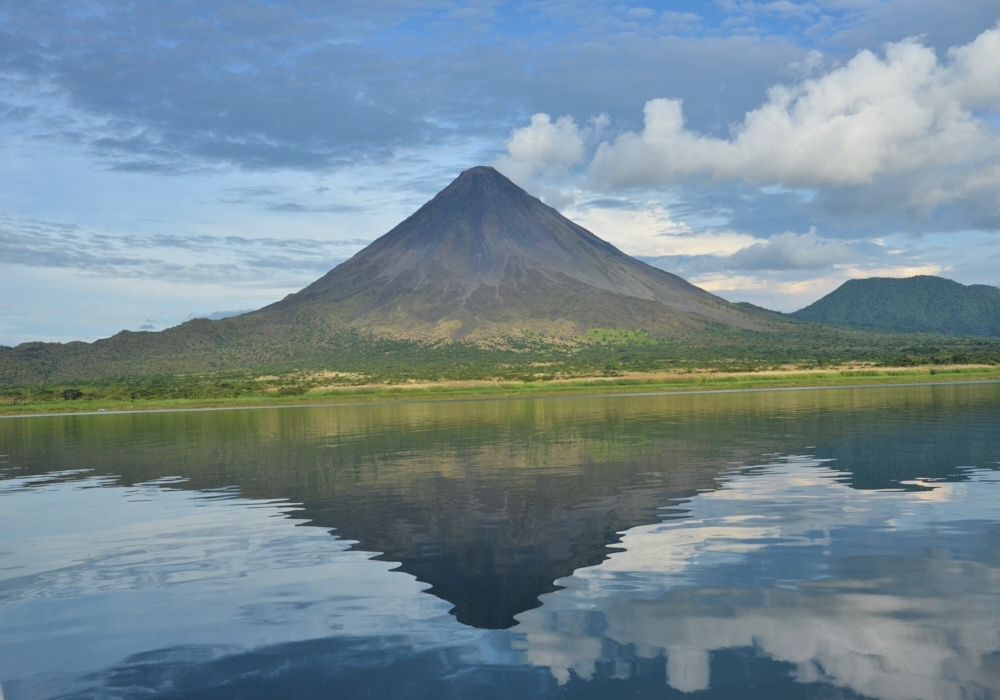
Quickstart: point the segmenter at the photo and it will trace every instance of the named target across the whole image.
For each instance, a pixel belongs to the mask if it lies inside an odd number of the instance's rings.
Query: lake
[[[45,698],[887,698],[1000,698],[1000,383],[694,395],[545,399],[0,419],[0,696],[10,700]]]

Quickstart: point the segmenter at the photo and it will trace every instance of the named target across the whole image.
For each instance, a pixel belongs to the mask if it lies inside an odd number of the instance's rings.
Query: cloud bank
[[[940,188],[932,202],[912,203],[922,209],[960,196],[960,192],[979,188],[996,173],[1000,142],[995,126],[973,113],[979,109],[1000,109],[1000,27],[983,32],[974,42],[948,50],[948,61],[941,63],[932,49],[912,40],[887,45],[883,58],[864,50],[841,68],[791,86],[771,87],[766,104],[749,112],[728,139],[706,136],[685,128],[681,99],[653,99],[646,104],[643,131],[624,133],[613,141],[600,144],[589,171],[595,179],[616,186],[656,186],[697,175],[719,180],[738,179],[755,185],[779,184],[794,187],[841,187],[871,184],[878,178],[972,165],[979,166],[949,193]]]

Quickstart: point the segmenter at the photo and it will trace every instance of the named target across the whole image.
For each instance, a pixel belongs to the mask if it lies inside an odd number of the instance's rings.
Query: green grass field
[[[415,384],[345,386],[284,393],[272,389],[266,393],[235,395],[197,395],[164,397],[151,394],[137,398],[93,391],[72,399],[52,391],[44,396],[27,394],[12,398],[9,392],[0,397],[0,416],[64,413],[145,410],[174,410],[204,408],[239,408],[385,402],[404,402],[652,393],[803,388],[968,381],[1000,381],[1000,366],[967,367],[939,366],[911,368],[872,368],[852,370],[829,370],[735,373],[712,372],[642,378],[614,377],[554,381],[444,381]]]

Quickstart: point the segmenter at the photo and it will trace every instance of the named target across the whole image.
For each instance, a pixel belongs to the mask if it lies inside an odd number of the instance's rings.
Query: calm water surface
[[[7,699],[67,698],[1000,698],[1000,384],[718,395],[512,401],[192,413],[0,419],[0,695]]]

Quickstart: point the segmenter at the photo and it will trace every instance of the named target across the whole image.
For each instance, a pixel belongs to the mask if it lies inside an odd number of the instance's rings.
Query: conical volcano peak
[[[303,307],[327,306],[339,318],[336,322],[407,335],[460,338],[474,332],[485,337],[526,331],[575,336],[592,327],[641,328],[662,334],[674,333],[693,317],[745,327],[756,325],[725,301],[677,277],[628,256],[523,190],[492,166],[478,166],[466,170],[409,218],[315,283],[270,308],[297,313]]]
[[[452,187],[499,187],[527,194],[524,190],[492,166],[475,166],[464,171],[452,182],[446,190]]]
[[[507,177],[491,166],[475,166],[461,172],[459,176],[452,183],[458,183],[478,181],[499,181],[513,184]]]
[[[524,206],[530,206],[530,202],[535,198],[493,167],[489,166],[477,166],[464,171],[433,199],[426,206],[430,206],[436,203],[439,207],[446,200],[470,200],[470,204],[478,203],[481,207],[489,207],[500,210],[504,207],[517,206],[512,203],[520,200]]]

